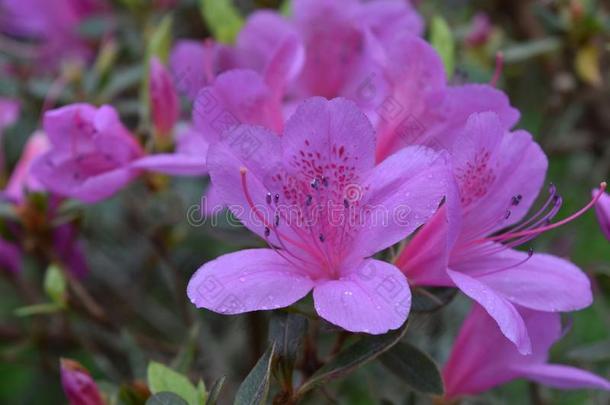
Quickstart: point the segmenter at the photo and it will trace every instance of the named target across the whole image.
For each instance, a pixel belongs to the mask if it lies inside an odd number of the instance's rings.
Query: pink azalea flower
[[[96,383],[91,377],[88,371],[79,363],[73,360],[67,359],[61,359],[60,363],[61,381],[64,392],[69,401],[70,405],[105,405]]]
[[[384,65],[381,77],[375,76],[361,88],[357,96],[364,99],[380,93],[387,95],[375,110],[378,135],[377,160],[380,161],[406,145],[426,145],[435,149],[447,149],[451,147],[464,128],[470,115],[474,113],[492,111],[496,113],[505,128],[512,128],[519,119],[519,112],[511,106],[507,96],[502,92],[488,85],[478,84],[469,84],[457,86],[448,86],[443,64],[437,52],[425,41],[415,36],[404,35],[396,37],[385,48],[387,61]]]
[[[481,113],[472,115],[463,131],[449,148],[459,195],[444,206],[428,224],[417,234],[400,255],[396,262],[413,284],[435,286],[455,286],[484,307],[498,324],[503,334],[525,354],[531,352],[531,340],[524,321],[515,305],[541,311],[571,311],[584,308],[593,301],[589,279],[573,263],[551,255],[513,250],[544,232],[568,221],[574,217],[549,225],[561,205],[561,199],[553,186],[550,190],[550,195],[542,208],[528,219],[526,214],[536,198],[544,180],[547,164],[546,156],[526,131],[507,132],[499,117],[493,113]]]
[[[0,97],[0,141],[2,138],[2,131],[6,128],[13,124],[17,119],[19,114],[20,106],[18,101],[4,97]]]
[[[283,120],[281,106],[274,96],[272,91],[259,74],[250,70],[235,69],[222,74],[210,85],[201,90],[195,100],[192,120],[194,126],[186,128],[178,139],[176,152],[169,154],[159,154],[148,156],[135,162],[132,167],[176,175],[199,175],[207,173],[206,157],[209,145],[220,140],[222,135],[231,131],[241,124],[261,125],[274,131],[280,132],[283,127]]]
[[[448,361],[442,371],[445,387],[445,397],[450,400],[466,395],[475,395],[515,379],[524,378],[549,386],[562,389],[575,389],[584,388],[610,390],[610,382],[596,375],[574,367],[548,363],[549,351],[552,345],[563,336],[559,314],[535,311],[523,308],[517,308],[530,333],[532,348],[531,355],[522,355],[499,331],[494,321],[482,307],[476,305],[463,324]]]
[[[88,104],[74,104],[45,113],[44,128],[51,143],[51,149],[33,163],[32,173],[48,191],[61,196],[70,197],[89,203],[95,203],[111,196],[138,176],[139,171],[131,167],[131,163],[143,155],[141,147],[120,121],[117,112],[113,107],[105,106],[98,108]]]
[[[43,63],[39,66],[49,67],[54,65],[62,59],[60,58],[69,57],[81,59],[91,56],[91,51],[84,40],[79,37],[78,26],[87,18],[95,14],[101,13],[107,9],[108,3],[104,0],[56,0],[52,1],[44,0],[0,0],[0,7],[3,11],[0,20],[0,30],[16,36],[33,39],[39,42],[37,52]]]
[[[41,132],[37,132],[29,138],[20,159],[12,173],[6,188],[3,193],[7,198],[18,204],[23,202],[25,195],[25,191],[33,191],[31,192],[43,191],[43,187],[37,179],[30,172],[33,161],[48,151],[50,147],[49,142],[45,134]]]
[[[288,94],[290,101],[297,104],[306,96],[346,97],[358,102],[355,94],[371,75],[381,76],[377,58],[381,44],[388,43],[394,36],[406,34],[420,35],[423,30],[423,20],[407,1],[389,0],[366,2],[358,0],[297,0],[292,3],[292,17],[286,18],[273,11],[258,11],[250,15],[238,37],[234,47],[217,44],[210,40],[201,45],[191,41],[178,43],[171,56],[172,69],[180,88],[192,94],[192,90],[211,83],[217,74],[232,68],[247,68],[255,70],[261,75],[278,98]],[[368,105],[359,105],[364,109]]]
[[[184,126],[177,130],[176,148],[174,153],[162,153],[149,155],[137,160],[133,162],[132,167],[135,168],[177,176],[199,176],[207,174],[206,160],[209,144],[200,133],[189,126]]]
[[[179,118],[180,112],[180,106],[178,97],[171,76],[157,57],[152,57],[150,64],[150,102],[152,118],[155,129],[159,135],[165,137],[169,136]]]
[[[321,317],[349,331],[378,334],[401,327],[410,309],[410,293],[406,279],[394,265],[370,258],[376,253],[403,239],[432,216],[445,194],[447,169],[444,159],[428,148],[405,148],[379,165],[374,164],[375,135],[371,124],[352,102],[342,99],[311,98],[305,101],[288,121],[281,137],[260,126],[243,125],[223,135],[222,141],[211,144],[208,165],[214,190],[243,224],[264,239],[271,248],[245,250],[225,255],[203,265],[189,281],[188,296],[196,306],[227,314],[279,308],[291,305],[312,290],[316,309]]]
[[[610,195],[607,193],[603,193],[595,205],[595,209],[598,220],[602,231],[605,237],[610,241]],[[599,189],[592,190],[595,197],[599,193]]]

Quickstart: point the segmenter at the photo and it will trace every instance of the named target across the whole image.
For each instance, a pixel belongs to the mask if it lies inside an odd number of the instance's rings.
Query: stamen
[[[607,186],[606,182],[600,183],[600,188],[596,196],[585,206],[575,213],[560,221],[555,223],[523,231],[511,232],[477,240],[478,243],[493,241],[499,241],[517,238],[520,237],[534,235],[538,235],[544,232],[557,228],[574,220],[579,217],[595,205],[604,192]],[[562,199],[554,199],[555,203],[555,207],[557,207],[558,203]]]
[[[272,197],[270,192],[268,192],[266,196],[266,201],[268,205],[270,205],[272,200]]]
[[[491,80],[490,81],[490,85],[497,88],[497,84],[501,76],[503,70],[504,64],[504,57],[503,52],[500,51],[496,53],[495,68],[493,76]]]

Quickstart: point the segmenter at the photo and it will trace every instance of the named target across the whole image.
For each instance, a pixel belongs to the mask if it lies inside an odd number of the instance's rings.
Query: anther
[[[319,236],[319,240],[322,242],[326,241],[325,240],[325,238],[323,234],[320,234]]]
[[[349,208],[349,203],[347,199],[344,199],[343,202],[343,204],[345,208]]]
[[[274,196],[274,203],[277,205],[279,201],[280,195],[276,193]]]
[[[265,237],[269,237],[270,235],[270,229],[267,227],[266,226],[264,231]]]
[[[311,196],[313,195],[307,195],[306,200],[306,206],[310,206],[312,202],[313,197]]]
[[[272,196],[270,192],[269,191],[266,195],[266,202],[269,206],[270,205],[272,200]]]

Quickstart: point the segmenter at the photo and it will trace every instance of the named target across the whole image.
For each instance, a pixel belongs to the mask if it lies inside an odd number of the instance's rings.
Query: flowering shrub
[[[609,123],[579,119],[601,113],[576,95],[607,92],[598,43],[608,26],[605,11],[582,1],[538,6],[562,29],[548,38],[527,5],[510,5],[516,21],[507,21],[536,39],[511,42],[493,13],[465,6],[460,17],[430,5],[400,0],[291,0],[273,9],[223,0],[173,1],[107,0],[0,1],[0,182],[0,265],[4,307],[9,309],[1,324],[3,357],[16,383],[0,384],[0,397],[5,403],[162,404],[430,403],[455,404],[479,396],[484,401],[549,403],[609,400],[608,355],[610,200],[607,190],[609,143],[596,137]],[[523,71],[531,65],[554,71],[552,113],[539,110],[539,71]],[[577,56],[571,73],[536,58],[564,47]],[[548,127],[584,138],[581,143],[545,136]],[[586,156],[586,167],[561,164],[565,147],[573,156]],[[45,381],[38,390],[25,389],[20,376]],[[571,398],[557,390],[579,390]]]

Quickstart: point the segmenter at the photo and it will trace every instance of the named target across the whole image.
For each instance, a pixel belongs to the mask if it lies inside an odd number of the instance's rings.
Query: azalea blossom
[[[149,86],[151,113],[154,126],[158,136],[165,138],[170,135],[179,117],[180,111],[180,106],[178,97],[171,76],[162,63],[157,57],[152,57],[150,64],[150,86]]]
[[[278,98],[285,98],[290,114],[304,97],[313,96],[335,97],[342,96],[357,102],[361,109],[373,108],[383,100],[384,94],[380,92],[372,99],[359,98],[355,95],[371,75],[381,76],[378,55],[383,45],[397,35],[420,35],[423,30],[423,20],[407,1],[385,0],[370,2],[355,0],[297,0],[292,3],[290,17],[285,17],[274,11],[268,10],[258,11],[251,14],[239,34],[234,47],[216,43],[212,40],[206,40],[203,44],[192,41],[180,41],[172,51],[171,66],[180,88],[194,97],[193,90],[210,84],[217,75],[229,69],[246,68],[255,70],[262,76]]]
[[[87,203],[94,203],[110,197],[138,176],[139,170],[132,168],[131,163],[143,155],[141,147],[120,121],[117,112],[113,107],[105,106],[98,108],[88,104],[74,104],[47,112],[44,117],[44,129],[51,143],[51,149],[33,163],[32,173],[48,191],[61,196],[74,198]]]
[[[36,56],[42,62],[39,66],[46,68],[56,65],[63,57],[82,59],[88,59],[92,53],[87,44],[80,36],[78,30],[79,26],[86,18],[103,13],[108,9],[108,3],[104,0],[0,0],[0,30],[17,37],[36,41]]]
[[[61,262],[71,274],[77,277],[82,277],[88,273],[88,267],[84,255],[82,245],[76,228],[72,223],[67,223],[48,229],[25,229],[30,227],[29,222],[38,223],[37,219],[31,222],[29,216],[38,216],[39,212],[32,212],[32,207],[28,204],[27,197],[29,193],[46,191],[43,184],[31,173],[33,162],[49,150],[50,144],[45,134],[39,131],[33,134],[28,140],[20,159],[12,173],[6,188],[0,192],[0,199],[4,199],[11,203],[16,212],[22,217],[23,227],[12,223],[8,228],[16,241],[21,241],[25,232],[32,232],[49,234],[53,251],[57,260]],[[21,264],[22,250],[19,244],[0,240],[3,245],[4,267],[8,268],[13,272],[21,272]],[[55,217],[62,199],[51,194],[48,199],[49,204],[45,213],[46,223],[50,224]]]
[[[16,100],[4,97],[0,97],[0,138],[1,140],[2,133],[5,128],[13,124],[17,120],[19,113],[20,107],[20,103]]]
[[[596,214],[598,219],[601,230],[605,237],[610,241],[610,195],[607,193],[603,193],[599,198],[595,207]],[[599,192],[599,188],[592,191],[594,198]]]
[[[475,305],[463,324],[454,345],[450,356],[442,371],[445,388],[445,398],[449,400],[468,395],[476,395],[515,379],[522,378],[535,381],[541,384],[561,389],[579,389],[584,388],[610,390],[610,381],[586,371],[574,367],[549,363],[549,350],[563,335],[559,314],[536,311],[519,307],[518,312],[523,319],[530,334],[532,346],[531,355],[523,355],[500,333],[494,321],[481,306]]]
[[[312,290],[316,310],[321,317],[349,331],[379,334],[402,326],[409,312],[411,295],[405,277],[391,264],[370,258],[376,253],[403,239],[433,215],[446,192],[447,167],[443,158],[428,148],[405,148],[376,167],[374,163],[375,134],[369,120],[353,103],[343,99],[312,98],[305,101],[288,121],[281,137],[262,127],[243,125],[222,134],[223,140],[210,146],[208,165],[214,190],[243,224],[266,241],[270,248],[244,250],[222,256],[203,265],[189,281],[188,296],[196,306],[227,314],[279,308],[291,305]],[[255,143],[257,148],[243,147]]]
[[[104,405],[105,403],[102,398],[101,394],[97,385],[88,372],[81,364],[73,360],[67,359],[60,359],[61,383],[65,394],[69,401],[70,405]]]
[[[591,304],[592,298],[590,283],[586,275],[571,262],[551,255],[513,250],[544,232],[570,220],[583,212],[553,225],[549,225],[561,207],[561,199],[554,186],[550,186],[548,199],[537,213],[526,217],[543,183],[547,166],[546,156],[526,131],[508,132],[496,113],[473,114],[463,131],[451,146],[450,153],[458,192],[452,204],[450,200],[413,239],[402,252],[396,262],[413,284],[433,286],[456,286],[488,311],[503,333],[524,354],[532,352],[531,340],[525,324],[516,306],[550,312],[579,310]]]
[[[32,175],[31,171],[31,166],[34,160],[49,150],[50,144],[45,134],[41,132],[35,132],[28,140],[20,159],[12,173],[6,188],[2,193],[5,197],[14,202],[21,203],[24,201],[26,191],[33,192],[45,190],[39,180]]]

